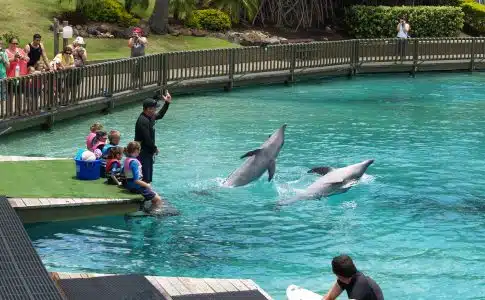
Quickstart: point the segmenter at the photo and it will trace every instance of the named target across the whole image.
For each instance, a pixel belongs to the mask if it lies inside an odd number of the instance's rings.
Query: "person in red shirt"
[[[21,76],[29,74],[28,73],[27,63],[29,62],[29,58],[23,49],[18,47],[19,43],[17,38],[11,38],[9,41],[9,46],[6,50],[7,55],[9,59],[10,65],[7,71],[7,77],[16,77]]]

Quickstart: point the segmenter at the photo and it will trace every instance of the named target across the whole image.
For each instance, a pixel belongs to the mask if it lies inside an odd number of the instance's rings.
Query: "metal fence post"
[[[472,37],[471,49],[470,68],[469,66],[470,71],[474,71],[475,67],[475,50],[476,38],[474,37]]]
[[[228,78],[229,76],[229,80],[226,86],[225,87],[225,91],[230,91],[233,87],[234,80],[235,66],[235,60],[236,48],[232,48],[234,49],[229,49],[228,54],[228,61],[229,65],[228,67],[229,71]]]
[[[351,46],[352,51],[351,64],[351,75],[356,75],[359,66],[360,58],[360,41],[361,40],[357,39],[350,42],[352,42],[352,48]]]
[[[292,44],[289,45],[290,59],[290,73],[288,81],[290,83],[294,83],[294,77],[296,65],[296,47],[298,47],[298,45]]]
[[[164,93],[167,88],[168,81],[169,77],[169,54],[161,54],[162,56],[162,60],[161,58],[162,64],[162,71],[163,69],[162,76],[162,80],[161,85],[163,89],[162,93]]]
[[[414,41],[413,45],[413,66],[411,74],[414,76],[417,71],[418,66],[419,52],[419,39],[416,38],[412,40]]]

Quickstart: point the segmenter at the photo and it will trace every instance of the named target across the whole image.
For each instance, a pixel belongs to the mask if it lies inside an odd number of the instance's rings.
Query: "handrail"
[[[384,39],[361,39],[292,44],[270,45],[263,47],[253,47],[182,51],[149,55],[135,58],[127,58],[89,65],[85,67],[38,74],[0,80],[0,121],[45,113],[63,107],[76,105],[88,100],[100,98],[109,98],[118,93],[141,90],[145,87],[155,85],[165,89],[168,82],[217,77],[227,77],[227,82],[231,86],[235,75],[243,75],[253,73],[287,71],[291,80],[297,70],[338,66],[347,68],[354,73],[361,65],[371,63],[390,63],[399,61],[415,67],[420,62],[433,61],[447,61],[468,60],[472,69],[476,59],[485,59],[485,37],[447,38],[423,38],[402,40],[394,38]]]

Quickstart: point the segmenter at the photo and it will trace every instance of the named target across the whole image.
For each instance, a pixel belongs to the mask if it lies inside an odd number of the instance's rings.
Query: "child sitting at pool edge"
[[[110,149],[119,145],[121,136],[119,131],[117,130],[111,130],[109,134],[108,135],[109,144],[107,144],[103,147],[102,152],[102,154],[104,158],[107,158],[110,152]]]
[[[161,198],[157,193],[152,190],[151,185],[143,181],[142,166],[140,162],[137,158],[139,156],[141,148],[140,144],[134,141],[129,143],[125,150],[126,158],[124,163],[123,170],[126,179],[125,182],[125,187],[130,191],[134,193],[142,194],[146,202],[147,201],[151,201],[151,206],[149,210],[150,213],[157,213],[161,210],[162,206],[162,202]]]
[[[106,166],[106,170],[107,184],[113,185],[122,186],[123,177],[122,174],[122,166],[121,161],[123,154],[124,149],[121,147],[111,147],[109,153],[107,157]]]
[[[86,140],[86,148],[90,151],[93,143],[92,142],[96,135],[96,132],[102,130],[103,130],[103,126],[101,123],[97,122],[90,126],[90,132],[87,137]]]

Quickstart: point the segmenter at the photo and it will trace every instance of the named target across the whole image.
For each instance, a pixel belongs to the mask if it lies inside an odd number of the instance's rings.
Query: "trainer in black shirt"
[[[383,300],[384,298],[381,290],[378,284],[372,279],[357,270],[351,258],[346,255],[339,255],[341,256],[334,257],[332,261],[332,270],[337,277],[337,281],[330,290],[323,298],[323,300],[335,300],[345,289],[349,299],[362,300]]]
[[[156,110],[159,105],[157,97],[146,99],[143,103],[143,111],[140,115],[136,123],[135,130],[135,140],[141,144],[141,149],[139,158],[138,158],[142,165],[143,181],[150,184],[152,181],[154,158],[159,152],[155,142],[155,128],[154,130],[155,121],[163,118],[168,109],[169,105],[171,102],[171,96],[167,90],[167,95],[162,97],[165,102],[160,111],[156,112]]]

